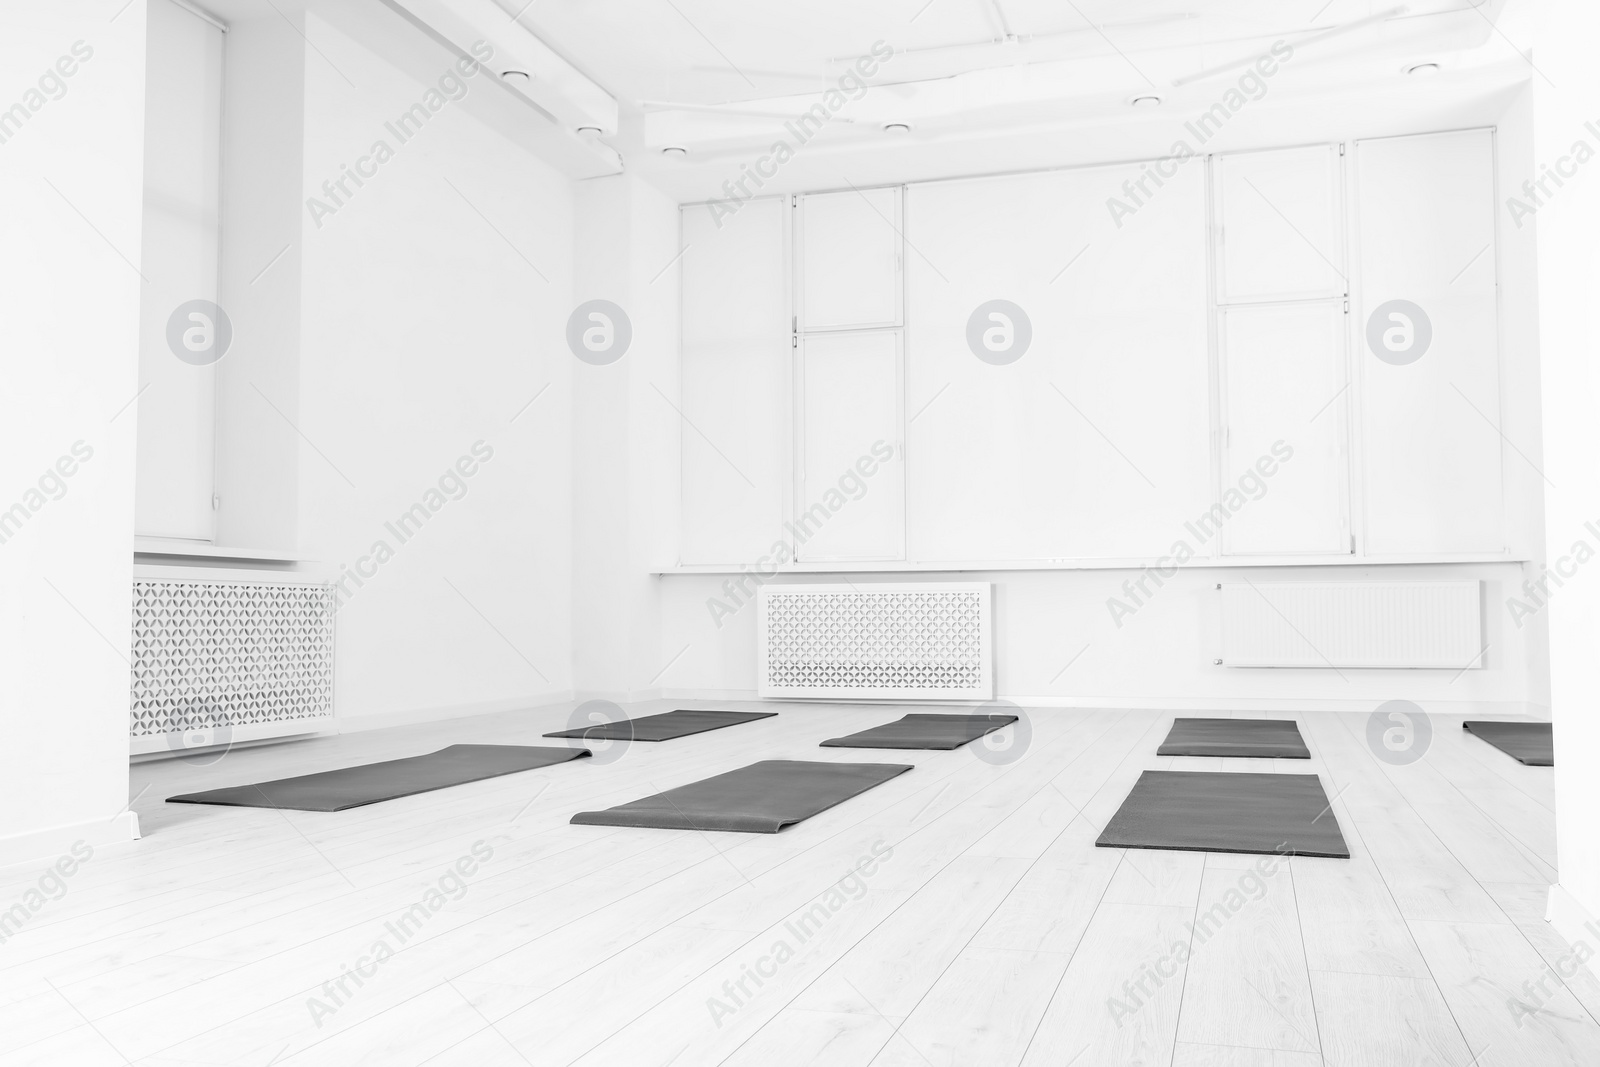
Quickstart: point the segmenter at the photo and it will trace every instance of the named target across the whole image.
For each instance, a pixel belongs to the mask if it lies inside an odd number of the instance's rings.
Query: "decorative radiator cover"
[[[1361,582],[1257,582],[1221,584],[1222,664],[1235,667],[1371,668],[1434,668],[1459,670],[1482,666],[1484,648],[1480,580]]]
[[[333,715],[333,625],[335,601],[332,586],[258,576],[247,578],[219,577],[217,572],[184,571],[185,577],[138,575],[133,582],[131,721],[132,750],[136,753],[306,732],[330,726]]]
[[[846,584],[764,585],[758,591],[760,696],[765,697],[991,700],[994,692],[991,587],[988,583]]]

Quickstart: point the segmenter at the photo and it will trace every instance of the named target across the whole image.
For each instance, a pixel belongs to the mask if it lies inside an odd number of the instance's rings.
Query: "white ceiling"
[[[1242,67],[1280,41],[1293,48],[1243,129],[1296,110],[1332,121],[1365,110],[1389,123],[1447,121],[1528,76],[1528,68],[1500,26],[1507,0],[808,0],[533,0],[520,21],[618,99],[624,119],[612,142],[628,164],[683,199],[719,196],[721,183],[785,137],[783,121],[810,108],[853,62],[881,41],[895,49],[863,97],[848,102],[767,191],[846,177],[843,167],[902,179],[1037,164],[1059,150],[1037,148],[1054,133],[1082,129],[1097,151],[1115,153],[1118,138],[1097,127],[1148,128],[1157,140],[1216,102],[1239,79]],[[1422,61],[1440,62],[1444,72],[1431,80],[1405,76],[1404,68]],[[1157,108],[1130,109],[1129,99],[1149,92],[1163,98]],[[881,132],[889,122],[909,122],[914,132],[896,139]],[[904,175],[873,157],[886,154],[909,162]],[[689,149],[686,158],[666,159],[659,151],[670,144]],[[495,0],[513,15],[528,0]]]
[[[1418,20],[1436,24],[1438,14],[1454,12],[1468,39],[1482,42],[1504,0],[1168,0],[806,0],[535,0],[521,18],[623,101],[666,100],[703,104],[749,101],[824,88],[850,63],[883,40],[898,52],[886,81],[932,80],[975,69],[1122,55],[1133,83],[1161,82],[1213,63],[1227,61],[1280,37],[1289,40],[1406,7],[1388,34],[1415,33]],[[503,0],[502,6],[515,12],[525,0]]]
[[[607,123],[602,140],[620,152],[624,163],[681,200],[713,198],[779,141],[796,142],[784,123],[817,104],[855,62],[881,42],[895,53],[879,65],[863,95],[849,100],[762,191],[841,186],[863,180],[892,181],[1162,154],[1185,124],[1223,99],[1253,62],[1277,43],[1294,51],[1231,118],[1225,141],[1269,143],[1303,132],[1304,139],[1376,134],[1483,121],[1529,78],[1530,68],[1514,43],[1523,0],[383,0],[416,11],[429,9],[507,41],[526,30],[617,101],[617,126]],[[1405,75],[1405,68],[1429,60],[1443,71],[1432,79]],[[1160,105],[1134,109],[1129,100],[1140,94],[1157,94]],[[885,134],[886,123],[909,123],[909,135]],[[688,149],[683,158],[662,155],[668,145]]]

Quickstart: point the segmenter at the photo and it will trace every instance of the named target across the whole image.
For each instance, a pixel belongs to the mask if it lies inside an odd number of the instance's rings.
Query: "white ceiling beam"
[[[488,65],[496,77],[511,69],[529,74],[527,82],[517,79],[506,81],[569,132],[585,127],[597,128],[604,137],[617,133],[619,105],[613,96],[557,53],[519,19],[507,14],[495,0],[383,0],[387,5],[426,25],[471,55],[471,46],[481,40],[494,50]]]

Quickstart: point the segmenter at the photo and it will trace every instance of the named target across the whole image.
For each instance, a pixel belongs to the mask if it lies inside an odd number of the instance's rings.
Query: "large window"
[[[683,428],[681,559],[687,563],[724,564],[754,561],[765,555],[783,532],[789,487],[786,407],[791,340],[788,200],[768,199],[747,203],[736,215],[719,219],[703,206],[684,208],[681,218],[683,253],[681,349]]]
[[[684,208],[684,244],[684,564],[753,564],[781,542],[800,564],[850,563],[1089,565],[1182,556],[1203,559],[1457,558],[1503,552],[1495,293],[1493,132],[1482,130],[753,200],[719,226],[703,206]]]
[[[1136,165],[935,183],[909,188],[907,309],[909,541],[915,559],[935,561],[1100,558],[1163,555],[1188,519],[1203,511],[1209,498],[1207,284],[1203,164],[1176,172],[1133,216],[1113,220],[1105,200],[1141,175]]]
[[[1353,551],[1348,514],[1345,372],[1349,277],[1347,265],[1342,147],[1325,145],[1220,156],[1212,161],[1220,445],[1220,486],[1235,485],[1265,457],[1272,475],[1260,497],[1239,508],[1222,526],[1221,547],[1229,555],[1347,554]],[[1278,442],[1288,461],[1272,454]]]
[[[901,189],[887,188],[806,195],[795,199],[797,293],[795,325],[796,471],[794,500],[798,559],[805,562],[905,559],[905,522],[903,463],[903,226]]]
[[[1361,394],[1362,498],[1366,547],[1371,553],[1397,555],[1420,552],[1498,552],[1505,547],[1497,308],[1493,140],[1486,130],[1366,141],[1355,145],[1361,296],[1355,329],[1364,357],[1358,361]]]
[[[135,530],[139,536],[207,542],[214,536],[215,369],[207,350],[223,327],[205,305],[219,304],[219,283],[223,28],[186,5],[169,0],[150,0],[147,16],[147,55],[140,363]]]

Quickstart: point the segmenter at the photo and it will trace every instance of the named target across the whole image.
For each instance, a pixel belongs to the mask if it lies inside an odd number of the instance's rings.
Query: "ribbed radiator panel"
[[[1443,580],[1439,581],[1231,583],[1221,584],[1223,664],[1238,667],[1384,668],[1435,668],[1459,670],[1483,665],[1481,583],[1477,580]]]
[[[938,583],[934,584],[765,586],[760,589],[760,690],[763,697],[830,697],[844,699],[918,699],[988,700],[993,698],[991,587],[986,583]]]
[[[206,579],[136,579],[133,584],[132,736],[136,739],[218,730],[234,731],[271,724],[333,719],[333,588],[323,584]]]

